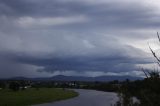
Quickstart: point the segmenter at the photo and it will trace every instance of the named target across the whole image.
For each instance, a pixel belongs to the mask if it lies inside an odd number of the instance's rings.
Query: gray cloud
[[[8,0],[0,0],[0,70],[0,75],[4,77],[19,76],[30,76],[34,77],[39,76],[48,76],[58,71],[60,72],[65,71],[82,74],[83,73],[87,74],[93,72],[93,74],[99,72],[100,74],[109,72],[118,73],[129,72],[133,73],[138,70],[137,64],[152,64],[153,61],[150,54],[146,53],[146,46],[148,41],[153,41],[153,37],[160,24],[158,18],[160,15],[154,5],[145,6],[144,2],[128,2],[124,0],[116,1],[102,0],[98,1],[92,0],[68,0],[67,2],[64,0],[16,0],[12,1]],[[147,41],[145,44],[143,40]]]
[[[4,15],[11,17],[24,17],[28,16],[37,19],[35,18],[44,17],[61,17],[85,15],[86,16],[90,19],[89,23],[87,22],[81,25],[75,25],[71,28],[75,27],[75,26],[83,28],[83,27],[87,28],[91,27],[100,28],[114,28],[118,29],[122,27],[128,28],[129,27],[133,28],[154,27],[159,27],[159,23],[158,19],[159,15],[155,12],[155,8],[151,7],[153,6],[148,7],[143,4],[140,2],[126,2],[122,0],[120,1],[107,2],[102,4],[94,4],[94,5],[89,2],[87,3],[83,1],[81,3],[79,0],[75,1],[67,1],[69,2],[60,1],[44,0],[46,1],[40,0],[22,0],[24,1],[19,0],[11,1],[13,2],[6,0],[1,0],[1,7],[0,5],[1,14]],[[124,4],[120,6],[119,4]]]
[[[29,64],[37,66],[44,67],[44,68],[39,70],[39,71],[44,72],[44,71],[52,73],[56,71],[76,71],[80,72],[89,71],[98,72],[96,71],[109,72],[126,72],[130,71],[137,70],[138,67],[135,65],[140,64],[148,64],[152,63],[152,60],[149,58],[144,58],[146,57],[141,55],[144,54],[145,53],[140,50],[132,47],[128,47],[126,48],[121,50],[121,49],[105,51],[104,50],[103,54],[99,55],[96,54],[96,55],[89,54],[76,56],[70,55],[69,57],[68,55],[66,56],[63,52],[64,56],[56,57],[45,58],[39,57],[40,58],[26,57],[17,56],[15,61],[22,63]],[[136,54],[141,54],[140,56],[136,55],[136,57],[134,57],[134,52],[138,53]],[[106,55],[107,54],[104,54],[109,52],[113,52],[111,53]],[[127,51],[129,51],[130,54],[129,55]],[[114,52],[116,52],[117,53],[112,53]]]

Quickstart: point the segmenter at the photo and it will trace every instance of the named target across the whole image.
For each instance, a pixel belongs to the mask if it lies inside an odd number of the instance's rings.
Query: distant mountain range
[[[132,81],[135,80],[140,80],[144,79],[140,77],[126,76],[106,76],[92,77],[88,77],[74,76],[70,76],[56,75],[58,76],[49,77],[37,78],[33,78],[19,77],[10,78],[10,80],[26,80],[41,81],[49,81],[47,80],[56,81],[111,81],[116,80],[123,81],[127,79],[132,80]]]

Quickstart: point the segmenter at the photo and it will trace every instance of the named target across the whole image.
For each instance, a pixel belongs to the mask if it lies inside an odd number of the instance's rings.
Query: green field
[[[70,98],[74,97],[78,95],[76,92],[70,90],[66,90],[53,88],[41,88],[38,90],[37,90],[33,88],[31,89],[29,89],[21,91],[16,91],[16,92],[9,90],[0,90],[0,106],[29,106],[35,104],[39,104],[43,103],[52,102],[56,101]]]

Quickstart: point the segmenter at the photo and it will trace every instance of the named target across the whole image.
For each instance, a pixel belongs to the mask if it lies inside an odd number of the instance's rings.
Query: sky
[[[156,0],[145,0],[141,1],[137,0],[0,0],[0,78],[6,78],[19,76],[30,77],[48,77],[57,75],[78,76],[89,76],[91,77],[107,75],[115,75],[120,76],[124,75],[139,76],[145,76],[141,70],[142,67],[151,69],[159,67],[155,63],[156,61],[153,57],[148,47],[148,43],[154,51],[158,52],[160,45],[155,34],[160,30],[160,2]]]

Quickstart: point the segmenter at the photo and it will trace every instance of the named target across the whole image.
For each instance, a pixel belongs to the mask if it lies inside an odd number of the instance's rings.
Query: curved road
[[[76,89],[75,91],[79,93],[79,96],[71,99],[65,100],[60,101],[52,103],[48,103],[39,105],[33,105],[36,106],[111,106],[111,104],[114,104],[118,99],[117,95],[116,93],[106,92],[100,91],[90,90]]]

